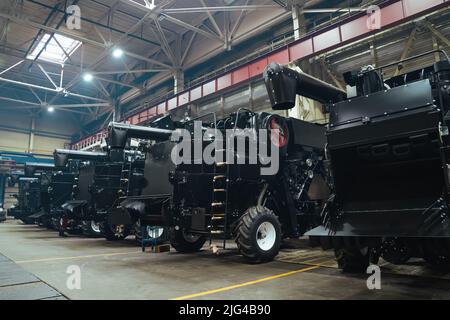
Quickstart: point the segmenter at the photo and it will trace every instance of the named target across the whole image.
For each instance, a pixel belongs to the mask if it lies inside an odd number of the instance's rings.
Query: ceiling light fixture
[[[118,48],[114,49],[113,53],[113,57],[116,58],[120,58],[122,57],[124,53],[122,49]]]
[[[85,73],[83,77],[83,80],[87,82],[91,82],[93,79],[93,75],[90,73]]]

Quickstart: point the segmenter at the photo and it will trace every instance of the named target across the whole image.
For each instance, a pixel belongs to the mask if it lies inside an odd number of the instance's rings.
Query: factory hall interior
[[[301,300],[450,300],[450,0],[1,0],[0,5],[0,300],[138,300],[142,301],[171,300],[177,315],[267,318],[275,315],[271,303]],[[195,302],[198,306],[221,302],[221,309],[188,308]]]

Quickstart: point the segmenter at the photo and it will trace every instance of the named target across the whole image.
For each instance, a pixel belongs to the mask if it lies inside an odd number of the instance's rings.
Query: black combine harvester
[[[54,153],[54,158],[55,166],[65,171],[69,165],[73,165],[73,161],[77,161],[76,165],[78,169],[77,174],[73,181],[72,190],[70,199],[61,205],[64,214],[61,217],[59,227],[62,233],[66,230],[82,232],[89,236],[100,236],[101,234],[99,223],[94,218],[91,214],[91,204],[93,200],[91,188],[95,172],[95,162],[105,162],[107,158],[107,153],[97,153],[57,149]]]
[[[41,218],[50,210],[50,200],[48,188],[49,188],[51,182],[51,178],[55,169],[54,165],[50,164],[36,163],[26,163],[24,169],[24,176],[18,179],[18,184],[17,205],[9,210],[9,215],[13,216],[16,219],[20,220],[26,224],[31,224],[40,223],[47,227],[51,225],[42,222]]]
[[[38,178],[20,177],[18,180],[18,194],[13,196],[16,196],[17,202],[13,207],[9,209],[9,215],[16,219],[21,221],[26,224],[34,224],[35,220],[28,217],[40,210],[40,182]]]
[[[5,207],[5,190],[7,185],[11,187],[15,185],[15,180],[11,173],[16,164],[15,160],[8,158],[0,156],[0,222],[6,221],[7,215],[7,210]]]
[[[113,210],[118,204],[119,198],[127,194],[131,196],[137,193],[141,186],[144,163],[140,158],[140,152],[127,150],[119,154],[114,150],[110,152],[91,152],[67,150],[55,150],[55,165],[62,167],[66,166],[70,160],[85,161],[81,164],[73,195],[73,200],[66,202],[63,206],[67,219],[74,225],[82,226],[84,231],[91,235],[101,234],[108,240],[123,240],[134,231],[133,224],[114,224],[109,217]],[[137,236],[141,230],[136,230]]]
[[[47,211],[43,212],[40,218],[41,223],[51,226],[56,230],[61,230],[61,224],[63,221],[64,210],[61,206],[72,198],[72,194],[78,173],[79,170],[77,162],[71,162],[66,168],[62,168],[55,166],[55,171],[52,175],[48,190],[49,200],[49,208]],[[74,233],[80,233],[79,229],[70,231]]]
[[[393,64],[379,68],[368,67],[359,72],[351,72],[344,75],[347,85],[356,88],[356,96],[350,97],[327,90],[328,85],[303,73],[299,73],[277,64],[270,65],[266,70],[265,78],[273,107],[277,109],[288,109],[294,106],[296,94],[321,102],[330,114],[330,121],[327,131],[327,142],[326,153],[333,179],[334,191],[323,212],[323,225],[307,234],[319,238],[325,248],[334,248],[339,266],[345,271],[365,271],[369,263],[377,263],[380,257],[395,264],[403,264],[413,257],[423,258],[432,265],[438,267],[450,267],[449,174],[450,152],[449,126],[450,122],[450,63],[444,51],[434,51]],[[389,67],[399,67],[403,64],[439,52],[446,58],[430,67],[414,71],[385,81],[382,71]]]
[[[133,226],[138,243],[144,239],[151,240],[155,242],[162,241],[166,238],[164,225],[167,225],[161,217],[161,212],[171,198],[172,188],[169,181],[169,172],[175,168],[170,158],[170,153],[174,144],[170,142],[170,138],[176,125],[169,116],[154,120],[149,127],[143,127],[118,123],[110,123],[108,137],[108,146],[111,156],[121,162],[126,154],[125,150],[130,139],[140,139],[139,151],[143,154],[143,159],[129,163],[128,168],[122,171],[121,181],[125,184],[121,191],[120,197],[115,209],[108,216],[108,224],[118,226]]]
[[[146,164],[144,172],[148,184],[140,197],[129,197],[121,204],[122,216],[138,217],[150,225],[162,225],[170,227],[171,244],[179,252],[198,252],[208,239],[222,239],[225,247],[226,239],[235,238],[241,253],[253,262],[262,262],[270,260],[277,255],[283,237],[297,237],[319,224],[320,210],[330,195],[323,164],[324,127],[265,113],[258,114],[243,109],[229,117],[218,121],[206,122],[199,119],[201,138],[193,136],[196,121],[192,120],[184,123],[174,123],[169,126],[171,130],[186,129],[189,134],[182,142],[195,148],[194,144],[200,143],[200,158],[193,151],[188,161],[175,166],[171,157],[176,142],[168,139],[172,132],[160,132],[154,129],[116,124],[111,124],[109,130],[111,137],[119,137],[118,131],[125,137],[136,134],[143,138],[145,134],[163,141],[148,146]],[[228,153],[220,145],[219,130],[224,137],[227,130],[231,130],[236,140],[247,144],[240,135],[245,131],[258,140],[259,129],[280,130],[279,136],[268,135],[262,145],[269,146],[273,143],[280,160],[279,169],[275,174],[264,176],[260,171],[264,167],[260,150],[255,150],[256,164],[249,163],[249,154],[238,155],[233,148]],[[215,161],[208,164],[201,157],[204,151],[213,147]]]

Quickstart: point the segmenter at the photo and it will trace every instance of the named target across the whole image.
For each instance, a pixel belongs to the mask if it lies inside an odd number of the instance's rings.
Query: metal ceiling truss
[[[73,104],[66,109],[85,107],[90,110],[94,107],[100,108],[108,105],[113,108],[111,101],[111,92],[117,92],[117,87],[137,88],[136,86],[124,81],[130,79],[135,80],[138,73],[157,73],[161,72],[172,73],[183,66],[197,36],[202,36],[222,42],[226,48],[230,48],[234,36],[247,12],[257,10],[272,10],[281,8],[279,4],[267,5],[250,4],[252,0],[246,0],[245,5],[213,6],[208,6],[205,0],[199,0],[199,7],[191,8],[167,8],[175,0],[144,0],[144,4],[131,0],[116,0],[110,7],[95,0],[90,1],[106,7],[110,9],[96,21],[81,17],[82,21],[92,24],[92,29],[101,41],[96,40],[65,29],[59,29],[67,17],[62,0],[54,5],[49,5],[38,0],[24,0],[47,8],[51,10],[43,23],[37,23],[19,14],[0,12],[0,17],[19,24],[34,28],[39,30],[25,53],[25,59],[10,67],[0,73],[0,82],[27,87],[39,101],[38,105],[24,104],[32,107],[47,106],[54,106],[59,109],[63,106],[55,102],[62,97],[72,97],[92,101],[96,103]],[[40,54],[45,50],[45,46],[31,62],[30,67],[35,63],[53,87],[47,87],[29,82],[1,77],[5,73],[23,64],[27,57],[38,41],[46,33],[51,33],[46,45],[53,39],[56,33],[82,42],[82,58],[84,54],[84,45],[90,45],[104,50],[90,65],[84,65],[83,57],[80,66],[75,66],[69,55],[57,40],[56,42],[68,59],[69,72],[73,73],[70,80],[64,86],[64,65],[59,74],[48,72],[41,63],[37,63]],[[104,60],[112,51],[116,47],[125,42],[129,37],[157,47],[155,52],[148,56],[144,56],[124,50],[125,55],[136,60],[136,64],[130,68],[124,63],[125,70],[109,71],[101,71],[97,70]],[[144,15],[140,17],[132,16],[138,21],[126,31],[111,26],[119,3],[125,3],[143,11]],[[99,93],[108,100],[80,94],[73,92],[85,72],[91,72],[96,78],[95,84],[100,88]],[[173,38],[173,31],[168,37],[167,30],[160,24],[162,20],[166,21],[192,32],[182,55],[181,52],[181,37]],[[143,27],[148,20],[156,27],[154,31],[159,43],[135,34],[138,29]],[[171,15],[180,14],[204,13],[205,17],[199,24],[193,25]],[[227,17],[229,12],[240,12],[238,19],[231,24],[229,17],[225,21],[225,26],[221,29],[214,15],[221,11]],[[111,43],[99,29],[100,28],[121,34],[116,43]],[[44,102],[34,90],[55,93],[48,103]],[[160,62],[156,57],[162,50],[171,63]],[[50,27],[52,21],[62,14],[61,18],[57,19],[56,27]],[[141,69],[133,70],[138,64],[144,62],[149,65],[139,66]],[[6,31],[0,34],[0,40],[6,37]],[[177,45],[179,50],[174,53],[173,44]],[[59,85],[55,80],[52,76],[59,76]],[[70,4],[77,4],[80,0],[72,0]],[[107,87],[102,83],[108,83],[112,88]],[[101,76],[112,76],[113,80]],[[107,18],[107,25],[101,22]],[[130,13],[120,12],[131,17]],[[208,21],[211,28],[204,23]],[[76,71],[71,70],[73,65]]]

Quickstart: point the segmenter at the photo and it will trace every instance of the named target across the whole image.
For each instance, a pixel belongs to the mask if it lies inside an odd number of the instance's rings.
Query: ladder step
[[[217,162],[216,165],[218,167],[223,167],[227,165],[227,162]]]
[[[216,217],[212,217],[211,220],[214,221],[224,220],[225,218],[226,217],[222,217],[214,216]]]
[[[222,202],[214,202],[210,205],[213,207],[223,206],[226,204]]]
[[[217,180],[224,179],[227,177],[224,175],[217,175],[219,176],[214,176],[213,180],[216,181]]]
[[[218,230],[211,230],[210,233],[213,234],[219,235],[220,234],[224,234],[224,231]]]
[[[214,189],[214,192],[226,192],[226,189]]]

